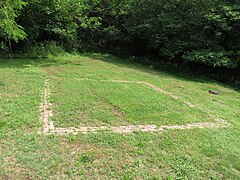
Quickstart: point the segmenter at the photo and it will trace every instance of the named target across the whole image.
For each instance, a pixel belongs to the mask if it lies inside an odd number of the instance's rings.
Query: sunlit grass
[[[162,125],[188,124],[187,123],[216,121],[213,117],[202,111],[196,108],[192,108],[180,101],[143,85],[136,84],[120,83],[95,81],[87,80],[82,81],[71,79],[51,79],[53,92],[52,97],[54,116],[53,120],[57,126],[73,127],[86,126],[93,126],[112,125],[114,126],[136,124],[143,124],[147,125],[154,124],[161,126]]]
[[[64,55],[60,57],[52,57],[48,59],[18,59],[11,62],[5,59],[0,61],[0,179],[115,179],[158,179],[162,178],[197,179],[239,179],[240,165],[240,110],[240,93],[232,88],[214,81],[190,75],[160,69],[156,70],[129,62],[125,59],[119,59],[112,56],[92,54],[93,55]],[[213,121],[217,117],[231,123],[230,127],[222,129],[173,130],[160,133],[135,133],[128,135],[101,132],[97,134],[70,136],[44,136],[37,134],[42,125],[39,121],[39,107],[46,77],[50,79],[51,100],[53,104],[54,115],[53,119],[56,125],[63,126],[104,125],[151,124],[183,124],[193,122],[200,122]],[[180,98],[177,100],[143,85],[106,82],[99,82],[99,80],[113,80],[145,81],[155,85]],[[220,96],[215,96],[208,93],[209,88],[220,92]],[[187,101],[197,106],[193,109],[182,102]],[[80,78],[90,79],[95,81],[79,81]]]

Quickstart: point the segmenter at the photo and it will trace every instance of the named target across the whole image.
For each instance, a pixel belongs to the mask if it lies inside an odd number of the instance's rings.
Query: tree
[[[153,52],[156,54],[169,61],[191,61],[215,67],[225,67],[232,68],[237,66],[240,52],[239,53],[240,31],[240,6],[238,0],[160,0],[131,0],[129,11],[129,17],[126,26],[127,29],[129,42],[132,47],[137,47],[137,51],[148,52]]]
[[[10,58],[12,58],[12,49],[11,40],[18,42],[18,40],[24,40],[22,39],[26,38],[26,34],[21,26],[16,23],[16,19],[19,15],[18,13],[23,7],[26,3],[21,0],[2,0],[0,3],[0,37],[6,42],[7,40],[8,44],[9,54]]]
[[[120,46],[127,49],[134,50],[136,54],[149,53],[153,53],[165,60],[172,61],[187,62],[191,61],[200,64],[204,64],[213,67],[222,67],[233,68],[239,65],[240,51],[240,8],[239,0],[142,0],[27,0],[27,5],[21,0],[0,0],[0,38],[8,43],[11,52],[11,40],[16,42],[25,38],[27,33],[28,37],[24,44],[28,47],[35,43],[43,42],[54,41],[62,45],[67,50],[98,50],[103,48],[107,49]]]

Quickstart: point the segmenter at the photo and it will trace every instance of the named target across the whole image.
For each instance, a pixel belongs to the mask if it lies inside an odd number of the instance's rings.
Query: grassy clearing
[[[194,179],[239,179],[240,175],[240,130],[240,92],[213,81],[160,70],[155,70],[123,61],[108,55],[95,55],[81,56],[63,55],[65,56],[39,60],[27,59],[18,59],[13,62],[6,60],[1,60],[0,67],[0,136],[1,140],[0,149],[0,178],[22,179],[31,178],[44,179],[48,178],[53,179],[65,178],[80,179],[104,179],[108,178],[119,179],[159,179],[163,178]],[[158,125],[165,124],[184,124],[190,122],[202,122],[211,121],[217,118],[222,118],[231,123],[231,127],[224,129],[214,129],[180,130],[166,131],[162,133],[136,133],[129,135],[105,133],[71,136],[42,136],[37,134],[37,130],[42,126],[39,121],[39,108],[41,93],[44,87],[44,81],[46,77],[50,78],[54,115],[53,119],[56,124],[64,126],[101,125],[146,124],[153,123]],[[121,84],[92,81],[79,81],[78,78],[86,78],[96,80],[118,80],[144,81],[154,84],[171,93],[178,96],[180,100],[176,100],[142,85],[128,84]],[[213,96],[206,93],[210,89],[220,91],[221,96]],[[188,108],[180,99],[194,103],[197,108]]]
[[[1,68],[0,83],[0,116],[1,120],[0,123],[0,127],[4,130],[17,130],[29,128],[33,130],[39,125],[39,122],[36,123],[36,118],[40,117],[38,112],[40,96],[43,88],[42,84],[43,80],[42,73],[39,69],[25,67],[27,68],[4,67],[6,68]]]
[[[115,126],[132,124],[136,125],[141,124],[147,125],[154,124],[161,126],[162,125],[174,125],[176,124],[181,125],[196,122],[207,122],[216,120],[204,112],[195,108],[190,108],[185,104],[164,94],[151,89],[142,85],[136,84],[90,81],[80,81],[72,79],[70,80],[56,80],[52,79],[53,83],[53,92],[55,92],[52,96],[52,101],[54,105],[53,109],[55,115],[53,120],[57,126],[73,127],[86,126],[94,126],[111,125]]]

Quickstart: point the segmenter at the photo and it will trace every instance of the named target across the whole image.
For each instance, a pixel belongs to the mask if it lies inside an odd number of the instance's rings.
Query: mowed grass
[[[26,67],[24,68],[18,68],[13,66],[11,67],[7,67],[1,68],[0,73],[0,127],[2,131],[9,130],[7,131],[24,129],[28,128],[35,131],[40,122],[35,121],[39,116],[39,102],[43,86],[43,77],[41,77],[42,72],[39,69]]]
[[[191,108],[186,104],[160,92],[140,84],[106,82],[86,80],[68,79],[51,79],[53,93],[52,97],[54,116],[53,120],[56,126],[61,127],[97,126],[110,125],[114,126],[127,125],[148,125],[155,124],[159,126],[164,125],[180,125],[190,123],[216,121],[213,117],[202,111],[196,108]]]
[[[0,60],[0,141],[0,179],[167,179],[240,179],[240,96],[239,91],[211,80],[189,75],[184,75],[176,72],[172,73],[161,69],[156,70],[129,62],[125,59],[121,59],[108,55],[91,54],[82,56],[76,55],[64,55],[47,59],[17,59],[12,62],[6,59]],[[71,136],[47,136],[39,135],[38,131],[43,125],[39,122],[41,94],[44,88],[44,82],[46,78],[50,78],[51,100],[53,104],[54,115],[53,119],[56,125],[63,126],[80,126],[146,124],[169,125],[213,121],[217,118],[221,118],[232,124],[229,128],[222,129],[201,129],[164,131],[163,133],[135,133],[128,135],[105,132],[94,134]],[[106,82],[99,82],[99,80],[116,80],[147,81],[180,98],[177,100],[143,85]],[[207,93],[209,89],[220,91],[220,96],[214,96]],[[188,101],[195,105],[195,109],[189,107],[182,101]],[[92,79],[80,82],[81,78]]]

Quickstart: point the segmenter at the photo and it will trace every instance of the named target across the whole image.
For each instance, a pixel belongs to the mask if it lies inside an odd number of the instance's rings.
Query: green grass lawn
[[[51,79],[53,86],[52,88],[54,93],[52,96],[53,108],[55,116],[54,116],[53,120],[57,126],[74,127],[84,126],[119,125],[143,124],[146,125],[155,124],[160,126],[163,125],[173,125],[177,124],[180,125],[195,122],[203,122],[214,121],[215,119],[203,111],[196,108],[191,108],[182,102],[144,86],[137,84],[102,82],[94,81],[62,80],[57,80]]]
[[[57,57],[51,57],[47,59],[16,59],[12,62],[6,59],[0,59],[0,179],[136,179],[233,179],[240,179],[240,93],[232,88],[208,79],[159,69],[155,70],[108,55],[93,54],[89,55],[65,55]],[[38,130],[43,127],[39,120],[40,115],[39,108],[45,81],[46,77],[50,79],[50,98],[54,115],[52,119],[57,127],[77,127],[84,126],[148,124],[165,125],[177,125],[199,122],[214,122],[218,117],[232,124],[229,128],[219,129],[198,129],[165,131],[161,133],[149,133],[137,132],[129,135],[106,132],[99,132],[98,134],[57,136],[53,135],[49,136],[38,135]],[[140,84],[105,82],[100,80],[115,80],[144,81],[155,85],[180,98],[176,99]],[[208,93],[210,89],[221,92],[220,96],[215,96]],[[191,102],[196,107],[190,108],[183,102]]]

